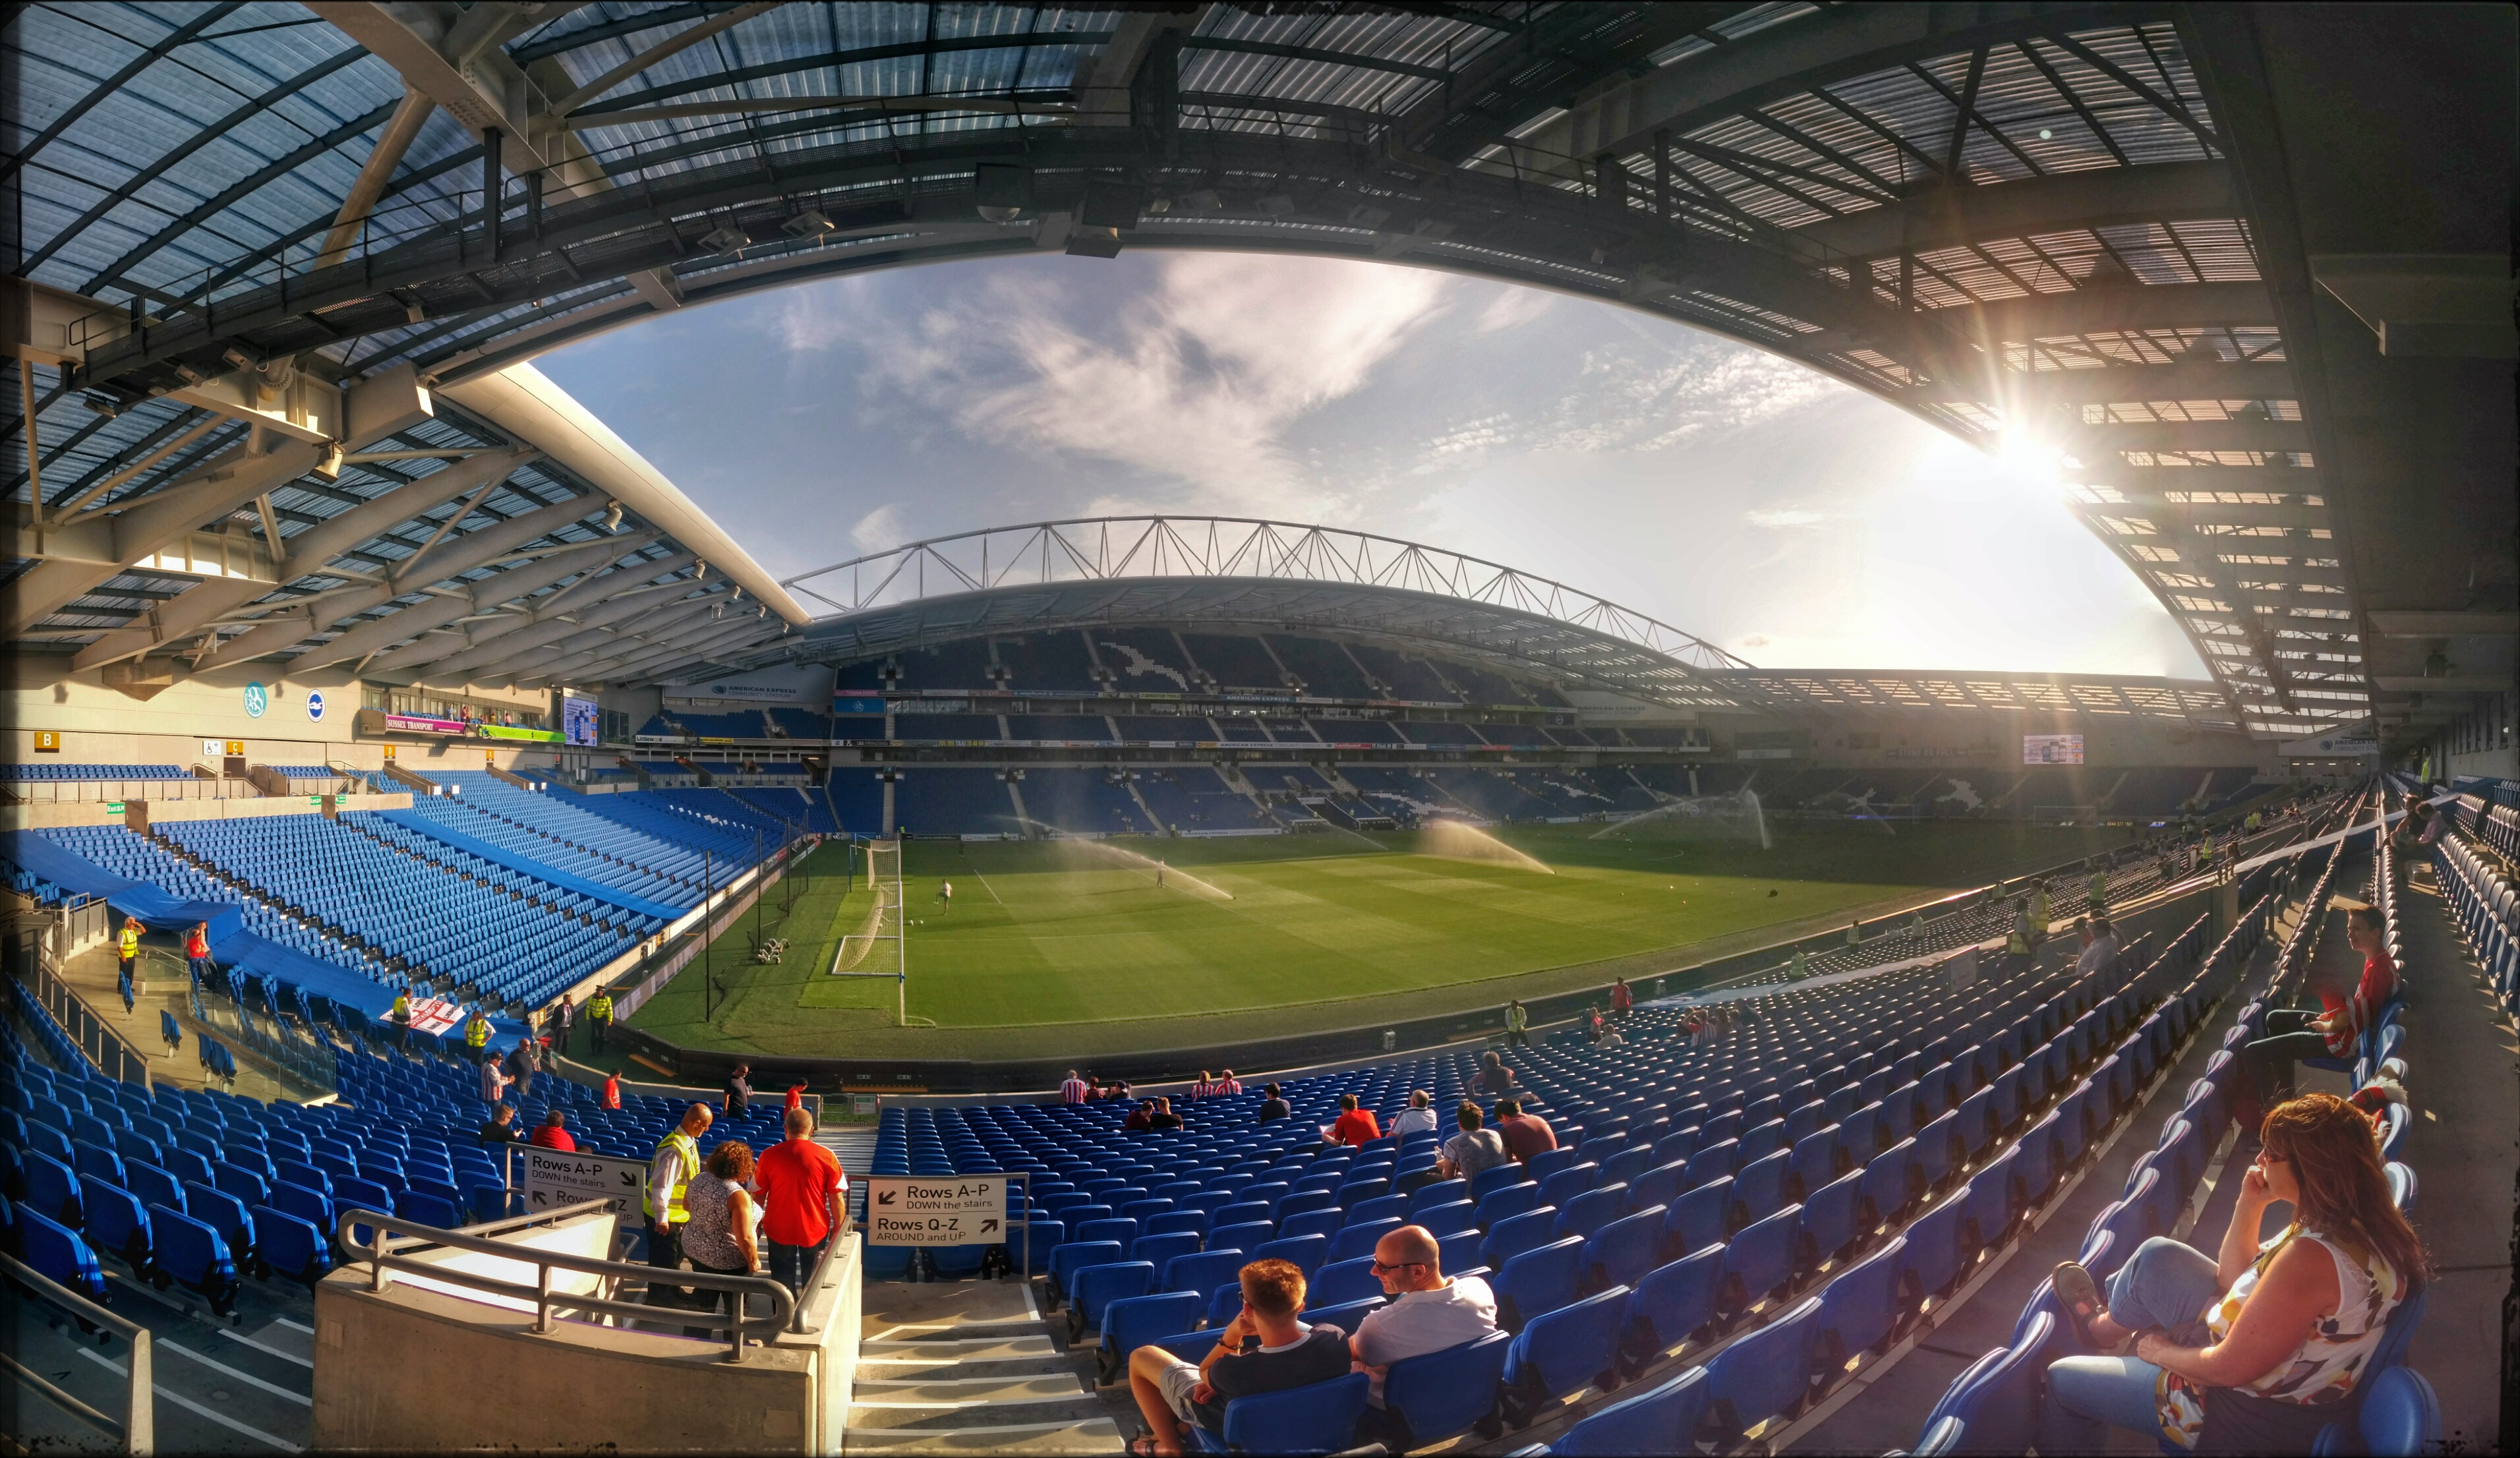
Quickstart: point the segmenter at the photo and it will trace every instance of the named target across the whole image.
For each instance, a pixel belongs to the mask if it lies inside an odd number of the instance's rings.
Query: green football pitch
[[[752,963],[752,916],[711,949],[715,995],[690,968],[636,1012],[631,1025],[681,1045],[805,1057],[1034,1057],[1181,1047],[1442,1013],[1605,982],[1613,976],[1649,979],[1707,959],[1834,928],[2115,844],[2126,833],[1981,823],[1873,824],[1784,822],[1770,848],[1737,842],[1619,842],[1592,825],[1502,828],[1495,834],[1547,865],[1543,870],[1435,855],[1417,833],[1109,843],[1168,862],[1167,881],[1098,846],[1077,843],[909,842],[905,859],[909,1027],[896,1026],[896,980],[828,976],[841,938],[866,929],[874,903],[847,844],[827,843],[765,901],[760,934],[789,940],[781,964]],[[859,970],[889,970],[893,947],[878,942]]]

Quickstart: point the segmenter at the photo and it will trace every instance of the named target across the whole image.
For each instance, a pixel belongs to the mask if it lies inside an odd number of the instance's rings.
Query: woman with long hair
[[[2217,1259],[2166,1237],[2150,1239],[2109,1279],[2105,1300],[2089,1273],[2072,1261],[2055,1268],[2054,1292],[2085,1350],[2115,1355],[2077,1355],[2049,1364],[2050,1393],[2067,1413],[2153,1435],[2199,1455],[2309,1451],[2318,1430],[2354,1398],[2392,1313],[2429,1278],[2426,1257],[2413,1228],[2394,1204],[2370,1120],[2351,1104],[2326,1093],[2289,1099],[2264,1116],[2261,1152],[2247,1171]],[[2292,1204],[2293,1219],[2270,1241],[2257,1239],[2268,1206]]]

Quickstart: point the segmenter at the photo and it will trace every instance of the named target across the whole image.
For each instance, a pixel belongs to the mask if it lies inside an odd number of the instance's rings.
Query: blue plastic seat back
[[[1072,1290],[1072,1278],[1078,1270],[1094,1265],[1117,1262],[1123,1257],[1124,1250],[1119,1241],[1068,1241],[1054,1247],[1049,1253],[1049,1274],[1060,1291]]]
[[[1470,1199],[1470,1186],[1468,1181],[1456,1178],[1434,1182],[1419,1187],[1409,1198],[1408,1211],[1414,1216],[1433,1207]]]
[[[269,1203],[270,1181],[257,1171],[230,1161],[214,1166],[214,1187],[248,1205]]]
[[[1482,1171],[1470,1181],[1468,1197],[1476,1204],[1498,1191],[1521,1184],[1531,1179],[1526,1167],[1508,1163]]]
[[[181,1181],[168,1170],[152,1163],[133,1162],[126,1165],[127,1187],[144,1204],[164,1204],[181,1211],[186,1207]]]
[[[1251,1259],[1284,1259],[1296,1264],[1308,1278],[1328,1260],[1329,1242],[1326,1236],[1314,1234],[1270,1241],[1251,1251]]]
[[[1555,1233],[1556,1210],[1552,1207],[1541,1207],[1497,1221],[1491,1226],[1481,1249],[1482,1262],[1493,1268],[1502,1269],[1508,1261],[1523,1253],[1559,1238]]]
[[[1687,1167],[1685,1161],[1673,1161],[1640,1172],[1629,1184],[1628,1201],[1631,1210],[1651,1205],[1668,1206],[1676,1201],[1687,1188],[1684,1179]]]
[[[1236,1223],[1221,1223],[1211,1228],[1205,1244],[1210,1249],[1229,1249],[1253,1250],[1275,1238],[1275,1228],[1267,1220]]]
[[[1787,1126],[1783,1118],[1771,1118],[1742,1131],[1738,1138],[1738,1157],[1744,1163],[1763,1159],[1778,1151],[1787,1143]]]
[[[1385,1219],[1402,1219],[1405,1223],[1412,1211],[1411,1197],[1402,1195],[1386,1195],[1349,1203],[1345,1207],[1348,1224],[1370,1223]]]
[[[1156,1215],[1148,1225],[1148,1235],[1161,1235],[1187,1232],[1203,1240],[1209,1225],[1209,1217],[1205,1211],[1193,1208],[1184,1208]]]
[[[322,1227],[298,1215],[267,1206],[248,1211],[255,1222],[258,1256],[277,1273],[311,1284],[331,1268],[330,1253]]]
[[[1821,1351],[1835,1364],[1850,1361],[1860,1353],[1886,1346],[1904,1314],[1898,1287],[1906,1258],[1906,1238],[1894,1236],[1882,1249],[1835,1275],[1822,1294]]]
[[[1142,1345],[1193,1329],[1202,1317],[1204,1302],[1200,1295],[1188,1291],[1121,1298],[1110,1301],[1102,1312],[1102,1344],[1125,1361],[1129,1352]]]
[[[81,1174],[80,1179],[86,1222],[85,1237],[93,1250],[123,1255],[128,1263],[136,1267],[146,1264],[151,1247],[151,1226],[142,1205],[129,1191],[107,1183],[93,1175]]]
[[[1703,1147],[1690,1157],[1682,1181],[1685,1189],[1693,1189],[1717,1179],[1731,1176],[1736,1167],[1740,1147],[1737,1140],[1727,1140]]]
[[[1510,1328],[1519,1331],[1541,1315],[1572,1302],[1576,1299],[1582,1271],[1584,1241],[1571,1237],[1522,1252],[1498,1268],[1498,1277],[1492,1284],[1500,1299],[1501,1319],[1510,1314]]]
[[[1913,1137],[1915,1148],[1913,1162],[1930,1187],[1940,1185],[1958,1165],[1963,1157],[1963,1140],[1959,1130],[1959,1116],[1955,1112],[1942,1115],[1924,1124]]]
[[[1655,1267],[1664,1208],[1651,1208],[1605,1223],[1587,1240],[1584,1260],[1587,1281],[1598,1286],[1619,1285],[1633,1287]]]
[[[1865,1174],[1860,1170],[1819,1186],[1803,1203],[1803,1230],[1819,1258],[1827,1258],[1849,1247],[1869,1228],[1861,1217]]]
[[[320,1191],[284,1181],[275,1186],[271,1207],[309,1222],[328,1233],[334,1229],[335,1207],[333,1200]]]
[[[425,1193],[415,1188],[406,1190],[397,1200],[394,1213],[404,1218],[441,1229],[454,1229],[464,1223],[463,1211],[456,1203],[435,1195]]]
[[[1586,1162],[1561,1168],[1541,1182],[1540,1202],[1562,1208],[1578,1195],[1594,1189],[1600,1173],[1598,1165]]]
[[[1626,1191],[1623,1186],[1587,1191],[1575,1197],[1567,1206],[1560,1207],[1552,1226],[1552,1238],[1572,1235],[1588,1239],[1620,1215],[1625,1206]]]
[[[1104,1309],[1114,1300],[1149,1294],[1156,1270],[1150,1263],[1143,1261],[1121,1261],[1083,1267],[1075,1271],[1071,1286],[1074,1296],[1074,1308],[1088,1328],[1099,1328]]]
[[[232,1253],[217,1229],[206,1221],[158,1207],[150,1211],[158,1243],[158,1264],[176,1280],[203,1293],[234,1282],[235,1270]]]
[[[1302,1317],[1308,1324],[1336,1326],[1343,1333],[1353,1335],[1367,1316],[1387,1303],[1387,1299],[1377,1292],[1374,1296],[1338,1303],[1315,1305],[1308,1300]]]
[[[1475,1208],[1466,1199],[1420,1208],[1411,1218],[1411,1223],[1418,1224],[1439,1238],[1475,1228]]]
[[[1562,1145],[1532,1157],[1525,1164],[1525,1177],[1543,1182],[1579,1162],[1580,1154],[1576,1148]]]
[[[91,1175],[108,1184],[120,1185],[124,1182],[123,1161],[113,1148],[83,1139],[73,1140],[72,1169],[76,1175]]]
[[[1552,1458],[1624,1458],[1628,1455],[1679,1454],[1693,1452],[1694,1435],[1704,1416],[1711,1390],[1706,1368],[1692,1366],[1650,1390],[1597,1410],[1548,1447]]]
[[[1623,1285],[1530,1316],[1509,1346],[1503,1375],[1504,1384],[1548,1398],[1561,1398],[1581,1390],[1614,1367],[1630,1293]]]
[[[1298,1211],[1282,1219],[1276,1228],[1282,1238],[1310,1235],[1332,1236],[1345,1224],[1346,1213],[1337,1207],[1321,1207]]]
[[[1651,1147],[1628,1147],[1600,1162],[1601,1171],[1598,1188],[1614,1184],[1627,1184],[1646,1170],[1651,1158]]]
[[[1732,1182],[1730,1176],[1688,1191],[1668,1207],[1665,1221],[1664,1250],[1668,1253],[1688,1253],[1725,1241],[1728,1213],[1732,1201]]]
[[[1941,1294],[1955,1284],[1963,1270],[1965,1257],[1961,1241],[1968,1201],[1964,1195],[1949,1199],[1916,1218],[1906,1230],[1906,1267],[1918,1293]]]
[[[1486,1237],[1476,1227],[1439,1237],[1441,1270],[1456,1274],[1485,1264],[1482,1250]]]
[[[1356,1372],[1328,1382],[1268,1393],[1239,1397],[1227,1404],[1222,1441],[1227,1450],[1243,1453],[1315,1454],[1337,1452],[1354,1445],[1355,1428],[1369,1400],[1370,1379],[1366,1373]]]
[[[74,1232],[33,1208],[21,1208],[15,1211],[16,1232],[24,1262],[46,1278],[100,1302],[107,1299],[107,1286],[103,1270],[92,1249]]]
[[[1384,1382],[1384,1407],[1406,1420],[1413,1447],[1440,1442],[1469,1430],[1494,1408],[1512,1336],[1500,1330],[1462,1344],[1391,1363]]]
[[[1717,1318],[1725,1250],[1720,1246],[1710,1246],[1650,1270],[1636,1286],[1629,1304],[1630,1325],[1624,1344],[1631,1353],[1645,1360],[1675,1348]]]
[[[1475,1215],[1477,1222],[1491,1230],[1506,1219],[1540,1208],[1546,1203],[1541,1200],[1541,1186],[1533,1182],[1522,1182],[1493,1191],[1475,1204]]]
[[[1796,1269],[1796,1238],[1800,1229],[1801,1206],[1789,1206],[1740,1230],[1726,1247],[1727,1299],[1746,1305],[1757,1300],[1763,1294],[1785,1285]]]
[[[1080,1241],[1117,1241],[1125,1247],[1136,1239],[1140,1231],[1139,1222],[1122,1216],[1089,1221],[1073,1225],[1073,1239]]]
[[[1380,1280],[1373,1272],[1374,1257],[1370,1255],[1329,1262],[1316,1272],[1307,1284],[1306,1302],[1309,1307],[1318,1308],[1383,1297],[1384,1293]]]
[[[1945,1417],[1958,1418],[1967,1432],[1967,1445],[1972,1451],[2022,1452],[2034,1447],[2038,1436],[2042,1380],[2046,1372],[2042,1354],[2051,1335],[2055,1319],[2044,1311],[2035,1317],[2020,1343],[1989,1352],[1957,1378],[1925,1421],[1928,1432]]]
[[[1790,1153],[1779,1151],[1743,1166],[1732,1178],[1733,1199],[1732,1219],[1738,1223],[1749,1223],[1768,1217],[1785,1204],[1784,1180],[1789,1168]]]
[[[1717,1415],[1727,1435],[1736,1435],[1768,1419],[1796,1410],[1809,1394],[1812,1355],[1820,1329],[1820,1299],[1808,1299],[1788,1312],[1730,1345],[1707,1364],[1710,1411]]]

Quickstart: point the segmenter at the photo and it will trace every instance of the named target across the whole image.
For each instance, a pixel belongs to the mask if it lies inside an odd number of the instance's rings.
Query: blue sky
[[[1557,578],[1657,616],[1766,666],[2040,669],[2204,676],[2168,614],[2066,512],[2051,473],[2033,457],[1990,458],[1860,392],[1751,348],[1615,306],[1418,268],[1275,256],[1137,251],[1108,261],[1050,255],[863,274],[677,312],[546,355],[537,364],[644,452],[780,577],[922,537],[1020,521],[1155,510],[1318,522],[1419,540]]]

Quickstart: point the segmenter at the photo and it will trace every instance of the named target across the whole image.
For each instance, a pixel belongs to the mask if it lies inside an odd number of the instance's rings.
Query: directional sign
[[[642,1220],[648,1163],[642,1161],[588,1154],[565,1152],[528,1146],[521,1151],[522,1184],[528,1211],[539,1211],[599,1199],[608,1201],[613,1212],[625,1220]]]
[[[867,1178],[867,1233],[871,1246],[927,1247],[1000,1243],[1006,1239],[1008,1181],[1004,1176],[877,1176]]]

